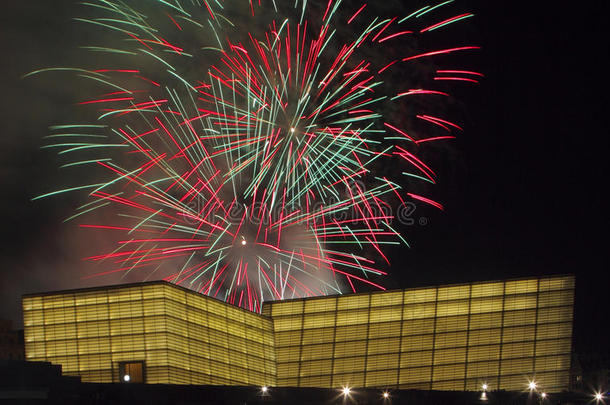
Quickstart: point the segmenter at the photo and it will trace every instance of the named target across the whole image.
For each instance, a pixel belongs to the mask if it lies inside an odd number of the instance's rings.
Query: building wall
[[[84,382],[119,382],[118,363],[125,361],[145,361],[146,383],[238,385],[275,385],[275,360],[271,320],[190,291],[164,283],[151,283],[133,286],[23,297],[26,355],[28,361],[47,361],[62,365],[64,374],[81,376]]]
[[[337,387],[381,387],[447,390],[479,390],[484,381],[492,389],[522,390],[533,377],[547,393],[567,389],[569,377],[574,285],[573,276],[557,277],[502,281],[272,302],[263,304],[263,315],[255,314],[176,286],[161,282],[58,293],[25,296],[23,300],[26,354],[27,360],[41,360],[63,365],[64,374],[81,376],[85,382],[119,382],[119,362],[144,360],[147,383]]]
[[[12,330],[12,321],[8,320],[0,319],[0,360],[24,360],[24,350],[23,335],[22,331]]]
[[[568,388],[570,361],[574,281],[573,276],[470,284],[285,301],[266,304],[262,312],[273,317],[277,358],[278,386],[357,387],[390,387],[445,390],[478,390],[485,381],[491,389],[522,390],[533,377],[542,388],[552,393]]]

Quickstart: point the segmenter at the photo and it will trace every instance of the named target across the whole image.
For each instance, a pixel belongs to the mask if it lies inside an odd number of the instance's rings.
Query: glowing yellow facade
[[[550,392],[567,389],[569,377],[573,307],[574,277],[564,277],[501,281],[373,293],[273,302],[265,306],[263,313],[273,318],[277,367],[277,385],[282,386],[336,387],[392,387],[406,389],[463,390],[479,390],[484,382],[492,389],[521,390],[528,385],[528,379],[535,378],[539,386]]]
[[[263,304],[263,315],[254,314],[167,283],[155,282],[140,285],[25,296],[23,300],[27,360],[47,360],[62,365],[66,375],[81,375],[84,381],[118,382],[120,362],[143,361],[146,381],[152,383],[291,386],[336,388],[341,386],[449,390],[479,390],[484,382],[492,389],[522,390],[532,378],[549,393],[568,389],[573,311],[574,276],[560,276],[434,287],[271,302]]]
[[[64,374],[81,376],[84,382],[119,382],[119,363],[139,361],[144,362],[146,383],[237,385],[275,385],[275,354],[271,320],[225,303],[167,283],[153,282],[134,286],[124,286],[27,296],[23,297],[24,335],[26,346],[26,359],[30,361],[47,361],[62,365]]]

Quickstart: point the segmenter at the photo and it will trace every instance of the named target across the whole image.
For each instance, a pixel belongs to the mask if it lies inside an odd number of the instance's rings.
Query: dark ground
[[[391,390],[387,399],[382,396],[383,391],[376,389],[354,389],[346,398],[338,389],[302,388],[270,388],[264,395],[260,387],[220,386],[195,386],[152,384],[105,384],[81,383],[78,378],[61,376],[58,366],[52,366],[47,363],[17,362],[0,361],[0,400],[3,404],[26,405],[46,404],[71,405],[123,404],[152,405],[308,405],[388,405],[392,404],[429,405],[440,405],[453,404],[457,405],[478,404],[501,405],[532,405],[540,403],[557,404],[591,404],[591,394],[565,393],[549,394],[543,402],[539,393],[496,391],[487,392],[483,401],[480,392],[423,391],[417,390]]]

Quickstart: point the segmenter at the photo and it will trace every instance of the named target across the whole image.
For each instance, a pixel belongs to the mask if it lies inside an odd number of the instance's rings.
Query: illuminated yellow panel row
[[[111,336],[128,334],[169,330],[176,334],[189,335],[206,341],[215,334],[221,333],[223,337],[227,334],[261,342],[273,346],[273,339],[271,330],[266,331],[250,326],[245,327],[237,322],[222,320],[222,327],[219,326],[218,318],[211,314],[212,322],[206,322],[207,318],[193,319],[188,323],[183,320],[165,316],[135,316],[131,318],[96,320],[91,320],[99,317],[90,317],[85,320],[70,323],[52,324],[45,326],[31,326],[27,329],[26,340],[43,338],[47,340],[61,339],[75,337],[81,338],[108,334],[108,330]]]
[[[486,312],[470,311],[468,303],[460,301],[449,301],[437,304],[433,303],[409,305],[402,307],[397,306],[355,310],[279,316],[273,320],[275,332],[323,328],[339,328],[351,325],[368,325],[371,331],[389,323],[403,321],[406,329],[403,334],[413,330],[417,333],[427,333],[433,330],[438,332],[454,330],[483,329],[503,326],[524,325],[532,325],[538,323],[552,323],[572,320],[572,306],[562,306],[536,308],[536,299],[526,296],[514,296],[510,304],[510,310],[495,312],[487,312],[491,307],[485,307]],[[388,333],[400,334],[401,324],[393,324],[393,331],[388,330]],[[502,307],[503,300],[499,300],[498,308]],[[431,318],[435,320],[424,321]]]
[[[502,361],[493,361],[470,363],[439,364],[434,366],[419,366],[413,365],[407,368],[398,366],[396,357],[391,355],[382,355],[329,360],[322,360],[288,363],[280,365],[277,371],[282,376],[278,381],[285,379],[291,380],[290,384],[304,386],[304,381],[311,381],[312,377],[339,379],[357,375],[365,376],[366,380],[363,386],[374,387],[379,387],[391,385],[387,380],[383,383],[374,378],[369,378],[370,375],[384,375],[399,379],[400,383],[449,382],[456,383],[460,380],[462,385],[475,381],[479,382],[476,389],[480,389],[480,382],[494,382],[497,388],[498,375],[500,382],[499,389],[521,390],[524,386],[523,379],[525,375],[540,375],[563,374],[569,365],[569,354],[565,354],[535,359],[526,358]],[[554,381],[546,381],[542,386],[546,389],[557,386]],[[342,384],[350,384],[347,380]]]
[[[332,311],[344,309],[373,308],[381,306],[387,306],[431,302],[463,300],[472,299],[476,305],[484,304],[483,299],[475,303],[475,299],[487,297],[498,297],[507,296],[507,306],[503,309],[535,307],[537,304],[530,299],[541,292],[541,300],[546,300],[545,295],[548,290],[549,296],[562,297],[557,300],[565,305],[571,298],[575,279],[571,276],[562,276],[549,278],[518,280],[509,280],[505,282],[487,282],[464,285],[373,293],[369,294],[356,294],[347,296],[281,301],[265,304],[264,312],[274,317],[284,315]],[[492,307],[491,310],[502,310],[502,308]],[[515,295],[525,295],[525,297],[510,297]],[[565,290],[561,293],[557,294],[555,290]],[[545,306],[543,302],[538,306]]]
[[[383,337],[396,337],[403,336],[403,340],[410,340],[406,337],[411,336],[415,339],[423,335],[437,333],[437,347],[467,345],[473,346],[493,343],[523,341],[527,341],[570,336],[571,330],[571,307],[562,307],[550,312],[538,312],[538,324],[536,328],[536,311],[526,310],[495,315],[481,316],[459,316],[439,318],[426,321],[420,320],[416,321],[394,322],[371,324],[362,324],[311,329],[304,329],[298,328],[287,330],[282,326],[293,322],[292,317],[283,317],[278,330],[275,334],[275,345],[279,347],[360,340],[371,340]]]

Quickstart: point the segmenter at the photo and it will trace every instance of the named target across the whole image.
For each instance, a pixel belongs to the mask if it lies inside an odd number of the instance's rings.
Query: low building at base
[[[13,330],[12,325],[12,321],[8,320],[0,319],[0,360],[24,360],[24,346],[23,331]]]
[[[364,387],[389,389],[480,390],[484,383],[488,390],[522,391],[531,383],[548,392],[568,390],[570,362],[574,291],[574,276],[567,275],[498,281],[265,302],[260,315],[163,281],[27,295],[23,297],[26,360],[46,361],[61,365],[65,375],[79,376],[86,382],[105,382],[296,387]]]

